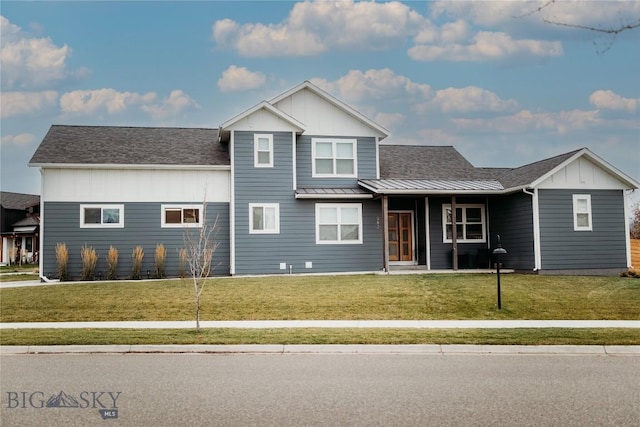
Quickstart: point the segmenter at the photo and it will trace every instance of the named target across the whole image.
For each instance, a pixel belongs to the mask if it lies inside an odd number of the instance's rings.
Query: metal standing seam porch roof
[[[492,179],[482,180],[425,180],[403,179],[366,179],[358,181],[359,185],[377,194],[431,194],[444,193],[449,194],[474,192],[472,193],[493,194],[501,192],[505,189],[500,182]]]

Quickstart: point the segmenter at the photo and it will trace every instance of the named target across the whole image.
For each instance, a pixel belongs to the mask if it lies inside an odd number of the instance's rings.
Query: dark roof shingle
[[[38,205],[40,202],[40,196],[36,195],[8,192],[2,191],[0,194],[0,203],[5,209],[20,210],[25,210],[29,207]]]
[[[476,168],[452,146],[397,145],[380,145],[380,179],[397,179],[460,180],[477,178]]]
[[[29,164],[72,164],[161,165],[230,165],[228,146],[218,142],[218,129],[174,128],[96,126],[74,126],[54,125],[49,130],[31,159]]]

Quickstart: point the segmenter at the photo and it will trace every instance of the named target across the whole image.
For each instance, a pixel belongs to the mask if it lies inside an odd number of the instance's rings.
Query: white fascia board
[[[260,103],[241,113],[220,125],[220,130],[230,130],[236,123],[262,109],[266,110],[288,123],[294,128],[295,128],[297,133],[303,133],[306,129],[305,125],[294,118],[288,115],[276,108],[267,101],[262,101]]]
[[[97,164],[75,163],[29,163],[28,167],[38,167],[44,169],[127,169],[150,170],[156,170],[160,169],[171,170],[196,170],[227,171],[231,170],[231,165],[164,165],[142,164]]]
[[[525,187],[528,188],[535,188],[545,181],[557,172],[566,167],[581,157],[585,157],[629,187],[629,189],[633,189],[640,188],[640,183],[639,183],[604,160],[592,152],[587,148],[583,148],[568,159],[534,181]]]
[[[346,113],[354,117],[380,133],[379,139],[381,140],[391,135],[390,132],[380,125],[374,122],[347,104],[334,97],[307,80],[270,100],[270,104],[276,104],[282,100],[302,90],[307,89],[324,99]]]

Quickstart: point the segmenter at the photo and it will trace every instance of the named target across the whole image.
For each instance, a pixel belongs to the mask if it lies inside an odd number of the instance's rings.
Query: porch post
[[[458,262],[457,233],[457,229],[456,206],[456,197],[454,194],[451,198],[452,236],[452,260],[453,270],[456,271],[458,270]]]
[[[383,194],[382,199],[382,205],[383,241],[383,267],[385,272],[389,274],[389,238],[388,231],[389,233],[388,216],[388,196]]]

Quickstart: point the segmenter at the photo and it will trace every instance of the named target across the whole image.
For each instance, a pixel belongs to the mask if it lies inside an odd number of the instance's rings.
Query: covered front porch
[[[375,192],[382,202],[381,220],[384,240],[383,249],[384,271],[393,274],[416,274],[454,272],[475,273],[491,273],[495,271],[496,261],[493,251],[498,245],[498,235],[503,246],[509,250],[508,255],[503,255],[500,261],[505,272],[533,269],[533,240],[527,238],[528,242],[515,242],[522,234],[519,224],[513,223],[513,214],[523,203],[530,202],[526,194],[501,195],[502,186],[495,181],[449,182],[394,180],[362,180],[361,185]],[[526,228],[533,229],[530,221]],[[509,248],[513,243],[513,253]],[[520,217],[527,215],[520,212]]]

